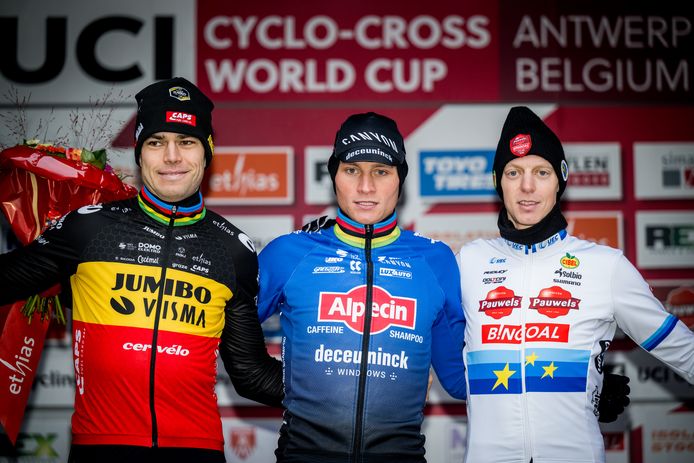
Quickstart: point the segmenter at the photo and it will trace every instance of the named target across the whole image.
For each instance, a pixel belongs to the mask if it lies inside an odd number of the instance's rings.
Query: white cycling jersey
[[[520,245],[501,238],[475,241],[462,247],[459,257],[466,324],[464,355],[468,387],[468,424],[466,462],[529,463],[605,462],[604,446],[597,419],[598,400],[602,384],[602,360],[618,326],[638,344],[694,384],[694,333],[663,308],[639,273],[619,250],[575,238],[562,231],[542,242],[531,246]]]

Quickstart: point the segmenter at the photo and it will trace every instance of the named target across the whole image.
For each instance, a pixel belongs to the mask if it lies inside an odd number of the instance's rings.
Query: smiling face
[[[335,178],[335,186],[338,205],[352,220],[364,225],[378,223],[388,217],[395,209],[397,203],[399,190],[399,179],[396,167],[374,162],[360,162],[350,163],[340,162]]]
[[[205,168],[205,152],[201,141],[193,136],[169,132],[158,132],[146,139],[142,147],[140,160],[142,181],[149,190],[162,200],[172,203],[185,199],[197,191],[202,181]]]
[[[504,204],[509,218],[514,225],[516,229],[526,229],[538,223],[550,212],[556,203],[559,186],[558,178],[551,164],[542,157],[535,155],[529,155],[524,157],[511,160],[504,167],[501,182]]]

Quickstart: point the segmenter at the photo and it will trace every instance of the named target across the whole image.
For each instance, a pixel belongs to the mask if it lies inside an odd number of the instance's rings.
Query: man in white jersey
[[[617,325],[641,347],[667,364],[690,383],[694,383],[694,333],[663,308],[637,270],[619,250],[579,239],[566,233],[567,223],[560,210],[559,200],[566,186],[568,168],[560,141],[541,119],[526,107],[513,107],[505,121],[494,160],[495,187],[503,202],[498,221],[501,237],[493,240],[477,240],[461,248],[459,258],[466,325],[464,356],[468,386],[468,425],[466,462],[541,463],[573,462],[571,463],[605,462],[604,446],[598,423],[598,410],[603,382],[603,357],[613,338]]]

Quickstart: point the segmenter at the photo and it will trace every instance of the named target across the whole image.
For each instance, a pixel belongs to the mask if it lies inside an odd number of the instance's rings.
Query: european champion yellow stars
[[[547,376],[551,376],[549,377],[554,378],[554,372],[558,367],[554,367],[554,362],[551,362],[550,366],[542,367],[545,371],[546,372],[542,375],[541,379],[546,377]]]
[[[526,367],[529,363],[530,364],[534,366],[535,364],[534,362],[540,357],[536,355],[534,351],[531,355],[527,356],[526,357]]]
[[[508,381],[511,376],[517,371],[509,369],[509,363],[506,364],[503,370],[493,370],[493,373],[497,376],[497,380],[493,387],[492,386],[492,391],[501,384],[503,384],[507,391],[509,389],[508,385]]]
[[[508,391],[509,387],[509,378],[515,374],[517,370],[510,370],[509,363],[506,363],[505,367],[501,370],[491,370],[496,375],[497,379],[491,390],[493,390],[502,384]],[[554,378],[554,374],[558,367],[554,365],[553,361],[547,366],[542,366],[544,373],[540,379],[547,377]],[[525,357],[526,361],[525,366],[530,365],[535,366],[535,362],[539,357],[534,351],[529,355]]]

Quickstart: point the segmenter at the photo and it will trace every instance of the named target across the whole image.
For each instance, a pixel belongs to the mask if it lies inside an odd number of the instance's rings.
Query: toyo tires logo
[[[343,322],[350,330],[363,335],[364,329],[366,290],[366,284],[355,288],[345,293],[329,292],[320,292],[318,322]],[[417,302],[414,298],[397,297],[380,287],[374,285],[373,290],[371,329],[371,334],[377,334],[392,326],[414,329],[416,322],[416,314]]]

